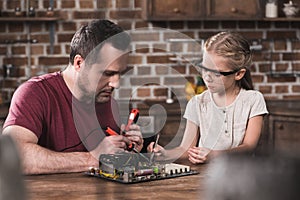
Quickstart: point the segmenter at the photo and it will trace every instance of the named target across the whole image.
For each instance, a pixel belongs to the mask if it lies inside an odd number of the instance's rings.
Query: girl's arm
[[[254,151],[256,147],[260,137],[263,125],[263,115],[259,115],[249,119],[244,138],[242,144],[241,144],[237,147],[231,148],[233,149],[223,150],[214,150],[209,153],[209,158],[212,158],[217,156],[222,153],[226,152],[231,153],[250,153]]]
[[[260,116],[256,116],[249,119],[245,135],[244,139],[242,143],[242,144],[237,147],[233,148],[228,151],[233,152],[252,152],[256,147],[260,137],[263,125],[263,115],[258,115]]]
[[[231,149],[225,150],[211,150],[201,147],[193,147],[188,151],[189,155],[189,160],[193,163],[195,164],[204,163],[217,156],[224,153],[248,153],[253,152],[257,145],[258,141],[260,137],[263,124],[263,117],[261,114],[260,116],[256,116],[249,119],[244,139],[242,143],[242,144],[237,147]]]

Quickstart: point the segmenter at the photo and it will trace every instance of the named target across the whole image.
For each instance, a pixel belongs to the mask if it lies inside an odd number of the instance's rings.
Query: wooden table
[[[192,170],[197,170],[200,174],[161,180],[132,184],[124,184],[110,181],[99,178],[86,176],[82,173],[59,174],[45,175],[25,176],[25,183],[27,190],[28,200],[33,200],[54,199],[59,200],[70,199],[74,200],[75,199],[125,199],[204,199],[204,193],[205,187],[204,180],[206,176],[207,164],[202,165],[190,165]]]

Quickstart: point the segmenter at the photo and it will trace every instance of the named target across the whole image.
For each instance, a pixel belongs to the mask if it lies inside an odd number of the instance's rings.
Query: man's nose
[[[116,74],[114,75],[109,78],[109,86],[115,88],[119,88],[120,84],[120,75],[118,74]]]

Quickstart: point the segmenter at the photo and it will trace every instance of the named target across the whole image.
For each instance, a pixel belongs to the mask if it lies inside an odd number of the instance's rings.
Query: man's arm
[[[31,131],[25,128],[20,126],[13,125],[7,127],[3,130],[3,134],[9,134],[15,141],[17,145],[20,155],[24,174],[41,174],[54,173],[77,172],[86,171],[90,167],[96,167],[99,165],[98,162],[99,155],[102,153],[114,153],[121,150],[121,151],[126,147],[126,143],[129,142],[128,139],[122,136],[106,137],[103,140],[96,149],[91,152],[58,152],[52,151],[41,146],[37,144],[38,139],[35,134]]]

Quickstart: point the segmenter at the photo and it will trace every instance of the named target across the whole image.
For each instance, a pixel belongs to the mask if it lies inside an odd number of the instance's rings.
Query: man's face
[[[119,87],[120,74],[127,69],[128,52],[116,49],[111,44],[107,43],[103,45],[98,54],[97,62],[89,66],[84,65],[79,73],[77,81],[79,89],[81,93],[81,100],[87,103],[91,103],[94,99],[96,103],[97,102],[102,103],[108,102],[111,97],[112,93],[114,89]]]

